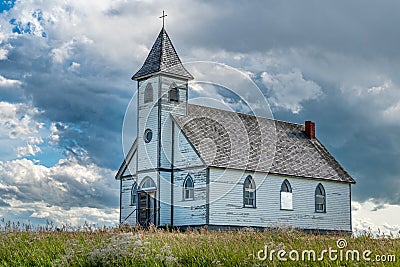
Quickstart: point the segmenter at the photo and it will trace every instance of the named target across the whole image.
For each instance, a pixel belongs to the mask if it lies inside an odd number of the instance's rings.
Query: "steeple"
[[[133,75],[132,80],[140,80],[149,76],[153,74],[157,74],[161,73],[168,74],[182,78],[191,80],[193,77],[184,67],[164,27],[163,27],[160,32],[155,42],[152,47],[150,52],[140,70]]]

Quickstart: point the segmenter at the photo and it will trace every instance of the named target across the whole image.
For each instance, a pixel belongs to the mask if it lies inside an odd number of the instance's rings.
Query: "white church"
[[[351,206],[351,185],[356,183],[315,136],[315,124],[308,120],[304,125],[212,108],[188,103],[188,82],[194,78],[183,66],[167,33],[163,26],[142,67],[132,77],[138,84],[137,123],[137,135],[115,178],[120,181],[120,224],[167,226],[179,227],[183,229],[203,227],[214,229],[267,228],[281,226],[289,226],[306,231],[330,232],[341,231],[350,233],[352,229]]]

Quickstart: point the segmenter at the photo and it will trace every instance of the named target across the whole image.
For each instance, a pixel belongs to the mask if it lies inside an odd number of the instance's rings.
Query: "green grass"
[[[268,230],[264,232],[244,231],[219,231],[195,230],[183,232],[174,230],[170,231],[153,228],[146,230],[142,229],[113,228],[93,231],[34,231],[30,232],[16,231],[6,231],[0,232],[0,266],[170,266],[400,266],[400,238],[377,238],[367,234],[355,238],[347,236],[335,235],[314,235],[298,232],[290,229]],[[343,239],[347,240],[347,246],[342,249],[343,259],[331,260],[328,254],[321,260],[309,261],[301,261],[301,253],[305,250],[314,250],[318,259],[322,250],[337,249],[337,239]],[[283,250],[287,253],[285,257],[288,261],[280,261],[274,252],[272,261],[268,259],[262,261],[257,258],[257,252],[266,246],[269,252]],[[367,262],[361,258],[364,250],[369,250],[373,253],[369,256],[373,261],[376,255],[395,255],[396,262]],[[358,250],[360,254],[360,261],[345,259],[346,250]],[[292,261],[287,254],[293,250],[298,250],[300,261]],[[296,255],[294,251],[292,256]]]

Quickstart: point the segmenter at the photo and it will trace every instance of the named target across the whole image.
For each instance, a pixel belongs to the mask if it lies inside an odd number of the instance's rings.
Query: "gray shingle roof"
[[[189,79],[193,79],[193,76],[186,70],[182,64],[172,43],[166,31],[163,27],[159,34],[148,55],[143,65],[138,72],[135,73],[132,78],[134,80],[138,80],[143,77],[156,73],[160,72],[170,74]]]
[[[331,180],[352,183],[356,183],[352,178],[317,139],[309,139],[304,132],[304,125],[279,121],[250,115],[189,104],[187,116],[173,114],[173,117],[185,135],[208,166],[266,172],[284,175]]]

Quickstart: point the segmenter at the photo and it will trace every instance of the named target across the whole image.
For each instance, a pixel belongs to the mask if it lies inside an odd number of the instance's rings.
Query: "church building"
[[[267,228],[280,226],[289,226],[303,230],[324,232],[341,231],[350,233],[352,229],[351,208],[351,185],[356,183],[315,136],[315,123],[311,121],[299,124],[192,104],[188,104],[189,81],[194,78],[183,65],[163,25],[143,65],[131,78],[137,82],[137,135],[115,178],[120,181],[120,224],[167,226],[181,227],[182,229],[204,227],[211,229]]]

